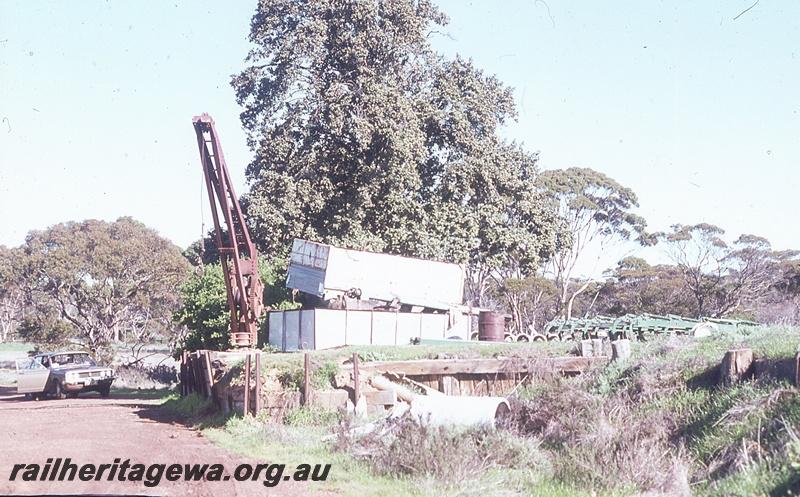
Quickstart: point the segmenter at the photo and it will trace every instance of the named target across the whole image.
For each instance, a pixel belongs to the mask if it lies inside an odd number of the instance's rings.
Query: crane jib
[[[247,228],[241,206],[236,196],[215,128],[214,121],[206,112],[193,119],[215,230],[215,234],[226,286],[228,306],[230,310],[231,334],[231,346],[236,347],[255,347],[257,343],[258,319],[263,311],[263,285],[258,275],[258,253]]]

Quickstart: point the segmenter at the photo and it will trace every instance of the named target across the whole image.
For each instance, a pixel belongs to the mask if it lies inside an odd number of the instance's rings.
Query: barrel
[[[479,313],[479,341],[504,342],[505,326],[505,314],[501,313],[484,311]]]

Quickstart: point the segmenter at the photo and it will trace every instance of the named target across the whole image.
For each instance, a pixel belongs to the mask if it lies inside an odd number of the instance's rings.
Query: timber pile
[[[222,351],[201,350],[190,352],[183,352],[180,371],[180,391],[182,396],[194,393],[213,400],[214,406],[222,412],[236,411],[246,415],[266,412],[273,416],[281,416],[288,409],[300,405],[300,395],[295,392],[285,392],[279,380],[280,371],[274,368],[262,373],[261,362],[261,352],[248,350],[226,352]],[[242,381],[235,381],[231,374],[231,365],[241,362],[244,360]]]

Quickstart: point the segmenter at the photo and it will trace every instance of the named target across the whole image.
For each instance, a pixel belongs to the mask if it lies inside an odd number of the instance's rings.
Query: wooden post
[[[189,393],[197,393],[197,388],[195,360],[195,352],[191,352],[187,357],[187,367],[189,375],[189,384],[190,388]]]
[[[353,353],[353,366],[354,388],[354,398],[353,405],[357,406],[359,401],[360,395],[359,378],[358,355],[357,353]]]
[[[197,351],[193,361],[195,376],[195,388],[197,393],[201,395],[205,396],[205,390],[203,386],[204,382],[203,377],[203,372],[201,366],[201,352]]]
[[[180,377],[180,392],[181,398],[187,394],[187,387],[186,380],[187,382],[186,373],[186,351],[184,350],[181,354]]]
[[[594,357],[607,357],[604,346],[604,340],[596,338],[592,340],[594,351]]]
[[[630,339],[621,339],[612,342],[612,361],[624,360],[630,356],[631,352],[630,343]]]
[[[726,352],[721,365],[719,381],[722,385],[729,386],[749,377],[752,373],[753,369],[753,351],[750,349],[732,349]]]
[[[250,395],[251,363],[251,356],[249,352],[246,356],[245,365],[244,397],[243,416],[247,417],[250,413]]]
[[[260,392],[261,388],[261,359],[260,357],[261,353],[257,351],[255,358],[255,380],[256,380],[254,393],[255,397],[255,408],[254,415],[259,415],[261,408],[261,397]]]
[[[799,351],[796,355],[795,362],[795,385],[800,388],[800,353]]]
[[[204,371],[204,381],[206,393],[206,398],[212,397],[213,393],[212,392],[214,381],[210,358],[209,355],[211,351],[205,350],[202,355],[203,359],[202,364]]]
[[[193,390],[193,381],[192,360],[191,353],[187,351],[185,358],[186,392],[187,395],[191,394]]]
[[[581,340],[580,344],[581,356],[584,357],[594,357],[594,351],[593,344],[592,340]]]
[[[309,353],[304,353],[304,376],[303,399],[303,405],[308,407],[310,398],[310,357]]]

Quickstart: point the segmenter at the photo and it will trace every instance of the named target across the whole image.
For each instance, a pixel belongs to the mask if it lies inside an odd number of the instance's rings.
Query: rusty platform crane
[[[230,313],[230,325],[231,345],[235,347],[256,347],[257,341],[258,319],[264,309],[263,300],[263,285],[258,274],[258,254],[245,223],[241,207],[235,194],[216,131],[213,119],[206,113],[193,118],[214,224],[217,243],[227,291],[227,300]]]

